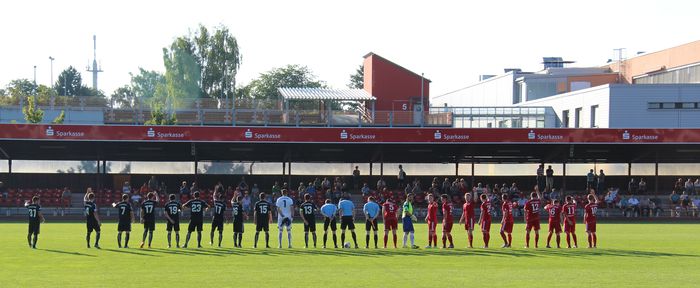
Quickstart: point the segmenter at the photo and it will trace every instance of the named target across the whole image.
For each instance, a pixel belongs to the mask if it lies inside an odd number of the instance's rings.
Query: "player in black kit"
[[[168,248],[171,248],[171,234],[174,229],[176,238],[176,247],[180,248],[179,244],[180,236],[179,234],[180,228],[179,214],[182,208],[181,204],[176,200],[176,194],[169,194],[169,202],[165,206],[165,215],[167,222],[166,228],[167,232]]]
[[[234,247],[242,248],[242,235],[244,232],[244,217],[247,221],[248,216],[243,209],[243,205],[241,203],[241,196],[237,196],[232,199],[231,204],[232,204],[233,232]]]
[[[151,248],[152,239],[155,228],[155,209],[159,202],[159,198],[157,192],[149,192],[147,195],[147,199],[141,205],[141,221],[144,225],[144,230],[141,245],[140,243],[140,248],[143,248],[145,243],[146,237],[148,234],[148,248]]]
[[[101,222],[98,214],[97,207],[94,201],[95,200],[95,196],[91,188],[88,188],[84,197],[84,213],[86,217],[87,231],[86,239],[87,243],[87,247],[90,248],[90,242],[91,234],[94,230],[96,234],[94,247],[100,250],[99,244],[101,228]]]
[[[309,232],[312,232],[314,248],[316,248],[317,240],[316,230],[315,215],[317,208],[315,204],[309,200],[311,200],[311,197],[309,194],[305,194],[304,197],[305,202],[300,205],[300,211],[304,222],[305,242],[305,248],[308,248]]]
[[[129,202],[129,198],[128,194],[122,194],[122,201],[117,203],[113,203],[112,206],[116,208],[118,212],[118,233],[117,237],[118,243],[118,247],[122,248],[122,235],[123,231],[126,235],[125,236],[124,248],[128,248],[129,241],[131,229],[131,224],[134,220],[134,216],[132,208]]]
[[[203,214],[205,210],[209,209],[209,204],[203,200],[199,199],[200,194],[198,191],[193,193],[194,199],[190,200],[186,203],[184,205],[185,208],[189,208],[191,212],[190,221],[188,228],[188,231],[185,244],[182,248],[187,248],[190,237],[192,232],[197,231],[197,236],[198,248],[202,248],[201,243],[201,233],[203,229]]]
[[[259,236],[260,231],[265,231],[265,236],[266,248],[270,248],[269,243],[269,225],[272,221],[271,204],[265,200],[265,193],[260,193],[259,197],[259,201],[255,203],[254,220],[256,224],[256,232],[255,237],[254,248],[257,248],[257,244]]]
[[[219,233],[218,243],[218,247],[221,247],[223,236],[224,219],[224,215],[226,208],[226,203],[221,199],[222,195],[221,193],[214,193],[213,199],[214,201],[214,212],[212,218],[212,226],[210,236],[210,245],[213,245],[214,237],[214,233],[217,229]]]
[[[26,208],[28,209],[29,221],[29,225],[27,239],[30,248],[36,249],[36,244],[38,240],[38,236],[40,232],[40,224],[44,222],[45,220],[41,211],[40,201],[39,196],[34,196],[31,201],[31,204],[25,203]]]

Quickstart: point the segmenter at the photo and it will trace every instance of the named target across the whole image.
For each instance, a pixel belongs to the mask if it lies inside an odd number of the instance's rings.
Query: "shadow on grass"
[[[142,252],[146,250],[141,250],[137,248],[136,249],[132,248],[124,248],[120,249],[103,249],[101,250],[112,252],[129,254],[141,256],[157,257],[161,257],[160,256],[146,253]]]
[[[38,250],[54,253],[64,254],[68,255],[81,256],[93,257],[97,257],[95,255],[85,254],[77,252],[63,251],[59,250],[47,249],[40,249]]]

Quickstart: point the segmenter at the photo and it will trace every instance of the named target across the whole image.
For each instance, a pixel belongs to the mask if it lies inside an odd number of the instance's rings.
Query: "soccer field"
[[[244,249],[232,249],[232,225],[226,225],[224,244],[227,248],[210,248],[208,230],[203,235],[204,249],[167,249],[166,233],[161,223],[157,228],[152,249],[117,249],[115,223],[104,223],[100,250],[85,248],[85,228],[83,223],[45,223],[36,250],[29,249],[26,242],[26,223],[0,223],[0,254],[2,258],[0,272],[0,287],[234,287],[420,287],[437,286],[441,287],[490,286],[508,287],[539,286],[598,286],[615,287],[630,286],[696,287],[700,281],[700,224],[598,224],[599,249],[524,249],[524,226],[516,224],[512,249],[502,249],[498,225],[494,225],[490,249],[466,249],[466,236],[460,228],[454,230],[456,250],[427,250],[423,248],[427,243],[426,226],[418,224],[416,242],[422,249],[364,249],[364,230],[357,235],[361,249],[303,249],[302,225],[294,224],[294,249],[251,249],[254,232],[244,233]],[[130,246],[138,248],[143,228],[135,224]],[[586,247],[585,233],[579,232],[579,247]],[[271,233],[271,246],[277,247],[277,231]],[[475,246],[483,246],[481,234],[475,236]],[[544,246],[546,235],[540,237],[540,247]],[[247,224],[246,231],[254,231],[252,224]]]

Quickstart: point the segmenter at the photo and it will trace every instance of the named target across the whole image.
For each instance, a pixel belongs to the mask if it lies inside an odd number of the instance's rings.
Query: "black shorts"
[[[365,227],[366,231],[374,230],[372,231],[378,231],[378,225],[376,217],[374,220],[366,220]]]
[[[201,232],[203,229],[203,223],[202,221],[198,221],[196,222],[190,222],[188,228],[188,232],[192,232],[196,230],[196,231]]]
[[[306,219],[306,220],[308,224],[304,224],[304,232],[316,232],[316,226],[315,219],[313,218],[309,219]]]
[[[174,222],[176,223],[171,223],[170,221],[166,221],[166,230],[169,232],[175,230],[173,231],[179,232],[180,230],[180,225],[179,220],[177,221]]]
[[[256,225],[256,231],[258,232],[263,231],[268,232],[269,230],[269,220],[266,216],[265,218],[258,218]]]
[[[244,223],[241,219],[240,221],[234,221],[233,224],[233,232],[236,233],[243,233],[244,231]]]
[[[345,230],[346,228],[350,230],[354,230],[355,228],[354,222],[352,216],[342,216],[341,219],[341,223],[340,228],[341,230]]]
[[[144,230],[153,231],[155,230],[155,220],[145,220],[143,224],[144,226]]]
[[[40,221],[31,221],[29,222],[28,233],[31,234],[39,234],[40,232]]]
[[[123,231],[130,232],[131,230],[131,221],[129,220],[120,220],[118,224],[118,231],[121,232],[125,232]]]
[[[325,217],[324,224],[324,231],[327,231],[330,226],[331,231],[337,231],[336,220],[335,218],[331,218]]]
[[[100,226],[97,221],[96,219],[90,219],[88,220],[87,221],[87,229],[88,233],[90,233],[94,231],[99,233],[101,230]]]
[[[219,230],[217,231],[223,232],[224,223],[223,219],[213,219],[212,222],[212,231],[215,230]]]

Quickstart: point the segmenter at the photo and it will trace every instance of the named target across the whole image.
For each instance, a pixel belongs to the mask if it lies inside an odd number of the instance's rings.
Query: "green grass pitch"
[[[678,287],[696,287],[700,281],[700,224],[598,224],[599,249],[524,249],[524,225],[516,224],[512,249],[502,249],[498,223],[494,224],[490,249],[466,249],[466,236],[461,228],[453,231],[458,249],[450,250],[364,249],[364,230],[357,234],[361,249],[320,249],[321,233],[318,249],[304,249],[302,225],[296,223],[293,227],[294,249],[252,249],[253,226],[247,223],[243,249],[232,249],[232,225],[225,225],[224,248],[210,248],[208,230],[203,233],[203,249],[167,249],[165,225],[160,222],[154,236],[154,249],[116,249],[116,223],[104,223],[101,242],[102,250],[85,248],[85,225],[81,223],[43,223],[37,250],[29,249],[26,242],[27,223],[0,223],[0,287],[281,287],[517,287],[647,287],[651,286]],[[416,242],[421,248],[427,244],[426,225],[417,224]],[[141,239],[142,226],[137,223],[129,246],[137,247]],[[586,234],[579,230],[579,246],[586,246]],[[271,246],[277,247],[277,231],[271,231]],[[475,238],[475,246],[482,246],[482,239],[479,233]],[[544,246],[546,235],[540,237],[540,247]],[[583,224],[576,227],[583,231]]]

